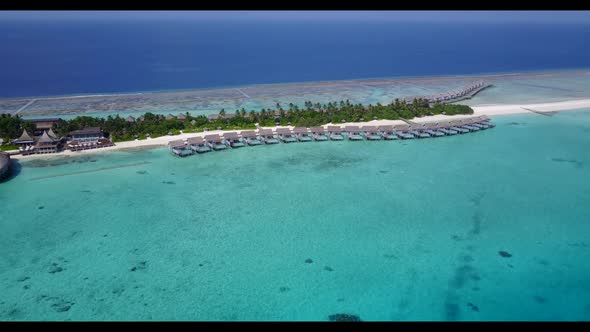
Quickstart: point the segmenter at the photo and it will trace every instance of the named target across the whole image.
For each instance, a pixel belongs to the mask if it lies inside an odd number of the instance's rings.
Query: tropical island
[[[124,118],[117,115],[104,118],[85,116],[79,116],[70,120],[57,120],[50,129],[59,137],[64,137],[74,131],[95,127],[100,127],[113,142],[131,141],[137,139],[155,138],[166,135],[176,135],[182,133],[196,133],[212,129],[229,130],[254,129],[258,126],[285,126],[289,125],[307,127],[324,125],[330,123],[355,122],[373,120],[395,120],[437,115],[473,114],[473,110],[470,106],[456,104],[432,103],[425,99],[417,98],[410,102],[397,99],[389,104],[366,105],[352,104],[347,100],[325,104],[306,102],[303,109],[291,103],[286,108],[277,102],[276,109],[263,109],[258,112],[252,110],[248,112],[243,108],[232,113],[226,112],[223,108],[218,114],[193,116],[187,113],[174,116],[170,114],[166,116],[149,112],[137,118],[131,117]],[[23,131],[35,132],[35,124],[18,116],[13,116],[9,114],[1,114],[0,119],[0,137],[8,143],[19,137]],[[15,150],[15,145],[5,145],[2,150]]]

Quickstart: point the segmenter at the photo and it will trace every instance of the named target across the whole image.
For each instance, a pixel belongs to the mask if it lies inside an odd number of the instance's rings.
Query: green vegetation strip
[[[107,167],[103,167],[96,169],[66,173],[54,175],[32,178],[29,180],[40,180],[44,179],[60,177],[74,175],[89,173],[93,173],[101,171],[115,169],[124,168],[142,165],[149,164],[150,162],[145,161],[143,162],[114,166]]]
[[[441,114],[451,115],[460,114],[473,114],[473,109],[466,105],[434,103],[430,104],[425,99],[415,99],[410,105],[397,99],[389,104],[384,105],[380,104],[372,105],[353,104],[348,101],[332,102],[325,104],[305,102],[302,108],[291,103],[284,107],[277,102],[275,109],[263,109],[257,112],[253,111],[248,112],[243,108],[231,113],[222,109],[213,119],[204,115],[192,116],[188,112],[179,120],[176,113],[168,116],[149,113],[145,113],[140,120],[135,118],[128,121],[118,115],[101,118],[86,116],[80,116],[70,120],[61,121],[54,126],[53,130],[60,136],[66,136],[72,131],[90,127],[101,127],[113,142],[130,141],[136,139],[145,139],[147,135],[154,138],[170,134],[177,135],[181,131],[189,133],[203,132],[207,128],[213,130],[219,128],[223,130],[233,130],[256,129],[256,123],[263,127],[279,125],[284,126],[290,125],[294,126],[309,127],[319,126],[331,123],[370,121],[374,119],[385,120],[411,119],[417,117]],[[31,134],[34,130],[35,124],[9,114],[0,114],[0,137],[4,138],[7,142],[20,136],[24,127]]]

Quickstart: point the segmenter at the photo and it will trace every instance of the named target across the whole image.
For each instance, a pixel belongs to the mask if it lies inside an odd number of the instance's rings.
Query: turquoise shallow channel
[[[316,142],[250,147],[176,159],[164,148],[21,161],[19,174],[0,185],[0,277],[1,281],[0,320],[142,320],[323,321],[336,314],[350,314],[367,321],[590,320],[590,110],[559,112],[552,116],[516,115],[493,118],[496,128],[464,135],[409,141]]]

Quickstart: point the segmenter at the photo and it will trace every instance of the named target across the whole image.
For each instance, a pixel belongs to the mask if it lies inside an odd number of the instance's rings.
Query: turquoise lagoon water
[[[24,161],[17,177],[0,185],[0,249],[0,277],[1,281],[0,320],[328,320],[329,314],[348,313],[369,321],[410,320],[590,320],[590,160],[590,111],[573,111],[550,116],[518,115],[495,118],[496,128],[472,134],[414,141],[328,142],[254,147],[175,159],[164,149],[141,150]]]

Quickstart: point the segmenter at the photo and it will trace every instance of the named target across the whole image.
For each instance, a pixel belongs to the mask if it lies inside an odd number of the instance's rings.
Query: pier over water
[[[482,81],[476,81],[464,87],[457,91],[452,91],[450,92],[427,96],[416,96],[405,98],[405,103],[410,104],[416,99],[422,99],[426,100],[430,103],[441,103],[445,104],[457,102],[462,100],[469,99],[473,97],[478,93],[487,88],[492,86],[493,84]]]

